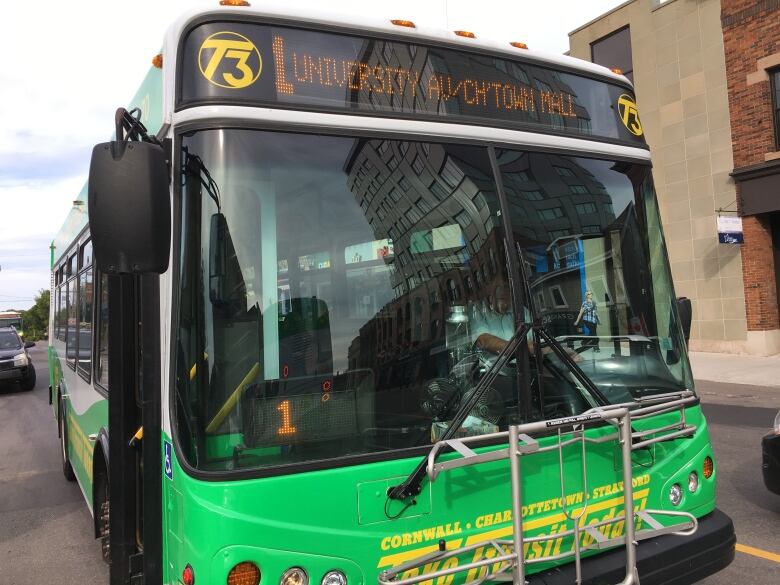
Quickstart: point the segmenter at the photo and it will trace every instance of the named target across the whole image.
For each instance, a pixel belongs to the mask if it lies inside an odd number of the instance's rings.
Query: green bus
[[[520,42],[488,42],[469,32],[425,31],[409,21],[336,20],[332,16],[243,5],[188,12],[168,30],[161,52],[128,109],[117,110],[114,139],[93,150],[89,181],[53,244],[49,395],[59,427],[64,474],[80,483],[114,584],[440,585],[505,581],[516,583],[691,583],[723,568],[734,558],[733,522],[715,506],[716,466],[705,420],[694,387],[651,175],[651,160],[629,80],[618,73],[568,57],[537,54]]]

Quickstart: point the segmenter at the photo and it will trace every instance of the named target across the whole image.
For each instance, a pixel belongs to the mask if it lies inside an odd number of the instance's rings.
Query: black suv
[[[29,355],[26,350],[36,344],[32,342],[23,342],[14,327],[0,327],[0,383],[7,381],[19,381],[23,389],[28,391],[34,388],[36,380],[36,375],[34,367]]]

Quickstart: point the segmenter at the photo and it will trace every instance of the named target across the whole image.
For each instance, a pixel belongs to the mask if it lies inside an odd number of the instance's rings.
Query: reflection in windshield
[[[446,431],[454,414],[516,328],[502,216],[487,150],[480,147],[235,130],[200,131],[185,139],[185,166],[183,208],[182,284],[177,347],[177,413],[183,450],[192,464],[207,470],[273,466],[428,445]],[[613,163],[506,151],[499,154],[514,235],[528,265],[534,301],[521,312],[537,311],[592,375],[604,372],[594,354],[630,369],[650,365],[648,356],[661,355],[652,306],[652,280],[646,264],[635,192],[610,174]],[[460,434],[473,436],[505,429],[529,412],[537,418],[574,415],[597,403],[557,358],[542,350],[542,364],[532,363],[527,379],[514,362],[505,366],[463,423]],[[593,314],[601,321],[593,335],[583,336],[571,323],[583,304],[583,285],[594,294]],[[662,355],[665,374],[657,384],[677,384],[668,364],[686,362],[670,335],[675,360]],[[615,389],[610,398],[624,398],[626,373],[598,383]],[[647,328],[640,338],[623,340],[634,317]],[[627,282],[647,283],[639,293],[625,288]],[[660,290],[661,305],[669,312],[669,292]],[[625,342],[633,359],[619,360]],[[527,386],[531,405],[521,399]]]
[[[627,401],[651,392],[683,390],[691,384],[679,325],[668,301],[673,295],[661,239],[656,239],[651,253],[651,243],[640,226],[646,221],[653,222],[655,238],[661,238],[649,169],[629,164],[563,156],[534,154],[507,150],[499,152],[498,157],[510,207],[515,242],[526,264],[533,304],[547,330],[579,354],[581,368],[614,402]]]

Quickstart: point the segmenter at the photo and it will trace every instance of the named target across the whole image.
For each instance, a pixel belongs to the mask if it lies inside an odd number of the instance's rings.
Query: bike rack
[[[626,572],[620,585],[639,585],[639,579],[636,567],[636,546],[638,541],[668,534],[688,536],[698,529],[698,521],[692,514],[680,511],[634,509],[631,452],[656,443],[692,435],[697,428],[685,421],[685,407],[696,401],[695,395],[688,391],[655,396],[627,403],[594,408],[576,416],[510,426],[506,432],[442,441],[435,444],[428,457],[427,474],[433,483],[441,473],[458,468],[509,458],[512,496],[512,538],[489,540],[449,550],[440,542],[439,549],[379,573],[378,585],[412,585],[437,578],[491,566],[499,567],[463,585],[478,585],[489,580],[511,582],[515,585],[526,585],[526,565],[574,558],[577,585],[582,583],[581,561],[583,552],[624,546],[626,551]],[[563,447],[579,443],[582,451],[582,480],[584,493],[588,494],[586,451],[587,443],[603,443],[616,440],[621,447],[624,515],[586,526],[579,526],[587,514],[588,498],[577,513],[567,507],[563,460]],[[549,535],[525,537],[523,533],[521,457],[558,450],[561,488],[561,510],[572,528]],[[573,537],[573,550],[525,560],[524,545],[558,539],[563,537]],[[433,561],[441,561],[470,552],[480,547],[493,547],[495,556],[441,570],[424,572],[423,567]],[[641,431],[632,431],[632,421],[679,410],[679,422]],[[617,432],[591,439],[584,434],[586,425],[602,421],[617,426]],[[490,440],[508,440],[508,448],[478,454],[469,447],[468,443]],[[623,536],[608,538],[599,528],[623,521],[625,529]],[[557,431],[558,442],[542,447],[532,435]],[[437,463],[437,455],[447,449],[454,451],[457,457]],[[682,518],[680,522],[666,527],[659,521],[660,517]],[[591,537],[592,543],[580,545],[580,537],[584,533]],[[413,569],[420,571],[413,576],[404,578],[398,577]],[[638,519],[649,527],[636,530],[635,523]]]

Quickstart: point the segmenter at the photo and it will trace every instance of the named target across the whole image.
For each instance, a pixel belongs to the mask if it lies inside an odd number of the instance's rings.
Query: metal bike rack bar
[[[660,442],[692,435],[697,427],[686,423],[684,409],[697,399],[692,392],[684,391],[623,404],[598,407],[576,416],[510,426],[507,432],[441,441],[435,444],[428,457],[426,473],[433,483],[442,472],[509,458],[512,499],[512,538],[489,540],[449,550],[440,542],[440,549],[384,571],[378,577],[378,585],[412,585],[433,579],[477,569],[485,572],[464,585],[478,585],[486,581],[512,581],[514,585],[526,585],[526,565],[569,559],[574,560],[577,585],[582,582],[581,560],[584,552],[623,546],[626,552],[626,570],[621,585],[638,585],[639,581],[636,565],[636,546],[638,541],[666,534],[692,535],[698,527],[697,519],[687,512],[662,510],[635,510],[632,480],[632,451]],[[601,444],[614,440],[620,445],[623,482],[623,515],[586,526],[580,526],[588,511],[587,497],[579,510],[570,510],[567,504],[563,460],[563,448],[577,443],[581,446],[583,491],[588,494],[586,444]],[[523,528],[522,457],[554,450],[558,451],[562,510],[570,529],[543,536],[525,537]],[[573,550],[526,559],[524,555],[525,544],[540,543],[568,537],[573,538]],[[494,556],[440,570],[424,572],[425,565],[473,552],[480,547],[489,547],[495,551]],[[680,422],[633,432],[632,421],[679,410]],[[586,425],[605,421],[617,427],[617,432],[592,438],[585,435]],[[508,447],[478,454],[468,444],[490,440],[508,440]],[[557,442],[543,447],[532,435],[557,432]],[[621,536],[607,538],[608,526],[623,522],[625,529]],[[437,456],[446,450],[454,452],[455,456],[446,461],[437,462]],[[667,526],[658,520],[663,517],[679,518],[680,522]],[[580,543],[582,533],[589,535],[591,542],[586,545]],[[648,527],[637,530],[635,524],[638,520]],[[412,570],[413,576],[402,576]]]

